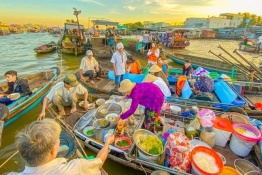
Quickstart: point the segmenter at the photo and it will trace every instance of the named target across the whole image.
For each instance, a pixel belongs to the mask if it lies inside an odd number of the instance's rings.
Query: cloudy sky
[[[141,21],[151,21],[158,22],[162,21],[167,22],[181,22],[190,17],[200,17],[217,16],[221,13],[232,12],[230,13],[245,12],[250,12],[262,16],[261,5],[257,4],[262,0],[40,0],[0,0],[0,21],[4,21],[10,24],[13,23],[39,23],[51,25],[57,25],[62,26],[64,21],[67,19],[74,19],[72,7],[74,7],[82,11],[79,17],[80,23],[87,25],[89,20],[95,18],[104,18],[123,23]]]

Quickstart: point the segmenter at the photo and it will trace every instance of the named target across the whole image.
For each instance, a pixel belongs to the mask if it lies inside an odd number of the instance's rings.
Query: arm
[[[8,90],[3,93],[6,94],[11,94],[13,90],[13,89],[10,83],[8,83]]]
[[[116,65],[116,60],[115,55],[114,53],[111,59],[111,62],[113,66],[114,74],[116,76],[117,76]]]
[[[42,108],[42,110],[40,114],[39,115],[37,120],[40,120],[45,118],[45,112],[47,105],[49,101],[49,100],[46,96],[43,101]]]
[[[160,52],[158,48],[155,53],[156,57],[159,58]]]
[[[83,73],[83,69],[79,69],[79,74],[81,79],[84,79]]]
[[[150,48],[147,54],[148,57],[151,53],[151,50]]]
[[[21,97],[28,95],[31,91],[30,90],[29,85],[27,81],[28,80],[21,79],[19,83],[20,85],[19,90],[19,94],[20,92]]]
[[[100,166],[101,169],[108,155],[109,151],[109,145],[113,143],[114,141],[114,135],[108,135],[104,146],[103,147],[98,153],[96,157],[96,158],[100,158],[102,160],[102,164]]]
[[[118,76],[116,69],[116,66],[114,62],[113,64],[113,68],[115,77],[116,76]]]
[[[84,103],[85,101],[84,105],[84,109],[87,110],[88,110],[88,99],[87,101],[88,97],[88,92],[87,90],[84,94]]]
[[[122,119],[125,119],[132,115],[133,114],[134,114],[139,104],[139,103],[138,99],[132,98],[132,103],[130,109],[128,110],[124,113],[120,115],[121,120]]]

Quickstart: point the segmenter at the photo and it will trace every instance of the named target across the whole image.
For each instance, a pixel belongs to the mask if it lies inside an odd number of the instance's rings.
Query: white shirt
[[[258,39],[258,42],[262,44],[262,37],[261,35]]]
[[[80,66],[80,69],[84,70],[83,71],[83,73],[89,70],[95,70],[95,67],[98,66],[98,63],[94,57],[93,56],[90,60],[86,55],[84,58],[82,58]]]
[[[113,55],[111,59],[111,63],[115,64],[116,68],[116,71],[118,75],[122,75],[125,74],[125,66],[127,58],[126,54],[125,53],[124,51],[122,55],[117,51],[113,54]]]
[[[86,88],[85,88],[80,84],[75,87],[71,87],[69,90],[69,91],[64,88],[64,82],[60,82],[58,83],[53,87],[52,88],[49,92],[46,97],[51,101],[52,101],[55,94],[60,96],[63,97],[65,101],[68,101],[69,95],[69,94],[73,93],[78,94],[83,94],[88,91],[87,90]]]
[[[37,167],[31,167],[25,166],[24,172],[18,173],[13,172],[8,174],[9,175],[85,175],[83,174],[92,175],[101,175],[101,173],[99,169],[102,163],[102,161],[100,158],[96,158],[91,160],[79,159],[75,159],[68,162],[67,162],[65,158],[57,158],[41,166]]]
[[[143,42],[147,43],[149,38],[149,34],[144,34],[143,37],[142,42]]]
[[[157,85],[160,89],[166,98],[167,97],[171,96],[171,94],[170,90],[167,85],[163,80],[162,78],[158,77],[157,80],[154,81],[153,84]]]

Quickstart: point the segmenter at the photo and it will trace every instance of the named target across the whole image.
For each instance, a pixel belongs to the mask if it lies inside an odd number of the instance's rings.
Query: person
[[[63,175],[82,174],[99,175],[101,174],[100,170],[104,163],[107,158],[109,151],[109,145],[114,142],[114,134],[108,134],[104,145],[102,149],[97,154],[96,158],[89,160],[78,158],[80,159],[73,159],[68,162],[65,158],[56,158],[59,151],[60,141],[61,128],[59,124],[53,119],[44,119],[42,120],[33,122],[28,125],[21,131],[16,135],[16,139],[15,143],[18,150],[22,158],[25,162],[25,167],[23,171],[19,173],[15,172],[12,172],[7,175],[22,175],[26,174],[43,175]]]
[[[147,75],[146,75],[143,81],[144,82],[152,83],[158,86],[160,90],[161,90],[165,97],[166,98],[171,96],[171,92],[169,88],[165,82],[164,82],[162,78],[154,76],[154,75],[149,74]]]
[[[133,83],[128,79],[124,79],[120,84],[120,89],[119,87],[118,91],[126,95],[126,97],[132,99],[132,101],[130,109],[123,113],[118,117],[117,116],[116,121],[120,119],[124,120],[133,115],[139,105],[141,105],[145,106],[145,119],[144,124],[146,129],[149,130],[153,130],[153,125],[154,127],[155,122],[158,122],[158,116],[161,110],[161,108],[164,102],[164,95],[160,89],[159,87],[152,83],[137,83],[139,84]]]
[[[193,69],[191,65],[191,62],[189,60],[185,60],[183,70],[183,75],[190,77],[191,77],[192,72],[193,74]]]
[[[130,56],[127,61],[127,69],[129,73],[134,74],[141,74],[142,72],[142,68],[139,60],[134,60],[132,56]]]
[[[157,60],[159,56],[160,52],[156,45],[156,43],[152,42],[151,47],[148,52],[147,54],[148,58],[148,63],[150,67],[155,64],[157,64]]]
[[[57,106],[59,113],[59,115],[65,115],[64,105],[65,106],[71,106],[71,110],[70,113],[73,113],[77,111],[76,104],[79,98],[79,95],[84,95],[84,109],[88,111],[88,100],[87,102],[88,97],[88,93],[87,89],[82,86],[77,80],[76,76],[73,74],[70,74],[66,75],[63,82],[60,82],[55,85],[49,92],[46,96],[43,101],[42,110],[38,118],[39,120],[43,118],[45,118],[45,110],[47,106],[49,101],[50,101],[56,106]]]
[[[261,35],[258,39],[258,51],[259,53],[262,46],[262,33]]]
[[[120,88],[119,87],[120,82],[123,80],[123,77],[126,71],[126,65],[127,57],[125,53],[124,52],[124,47],[121,41],[120,43],[118,43],[116,47],[117,49],[117,50],[113,55],[111,59],[111,63],[113,64],[114,73],[115,77],[115,82],[116,88]]]
[[[169,85],[169,83],[167,79],[167,77],[159,66],[155,64],[156,65],[154,65],[149,69],[149,73],[157,77],[161,77],[159,78],[163,79],[164,82],[168,85]]]
[[[79,71],[80,77],[83,80],[85,80],[85,77],[88,77],[91,83],[94,84],[95,82],[93,80],[95,72],[97,74],[96,78],[100,80],[101,78],[101,68],[96,60],[93,56],[93,52],[91,50],[87,50],[86,52],[86,56],[84,58],[83,57],[81,62]]]
[[[149,35],[147,31],[146,30],[142,37],[142,44],[141,53],[144,54],[144,50],[145,50],[148,43],[149,37]]]
[[[244,45],[246,46],[248,42],[248,38],[247,35],[244,39],[243,44]]]
[[[100,35],[99,26],[97,25],[95,29],[94,27],[94,37],[100,37]]]
[[[162,68],[163,73],[167,76],[168,76],[169,72],[169,67],[167,63],[164,63],[164,62],[160,56],[158,59],[157,65],[161,68]]]
[[[8,90],[1,94],[0,95],[0,103],[2,103],[6,105],[8,105],[12,103],[18,99],[14,100],[13,100],[7,97],[9,95],[13,93],[19,93],[21,98],[25,96],[33,94],[32,93],[31,91],[28,83],[27,80],[19,78],[17,75],[17,71],[12,70],[8,70],[4,75],[7,81],[8,86]]]

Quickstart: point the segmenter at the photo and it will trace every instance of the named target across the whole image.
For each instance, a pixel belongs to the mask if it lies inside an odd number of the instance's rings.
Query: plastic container
[[[187,80],[184,84],[183,88],[182,89],[182,96],[180,96],[184,99],[189,99],[192,94],[193,93],[189,84]]]
[[[181,108],[180,107],[171,105],[170,108],[173,113],[179,115],[181,112]]]
[[[236,100],[237,96],[237,94],[228,86],[226,82],[220,81],[215,81],[214,86],[215,84],[215,92],[219,99],[222,103],[229,104]]]
[[[238,174],[245,175],[258,175],[259,171],[259,169],[253,164],[249,161],[244,159],[237,159],[234,161],[234,165],[235,169],[240,173]]]
[[[249,118],[246,116],[242,114],[235,112],[227,112],[223,114],[222,113],[221,118],[223,118],[228,119],[232,124],[241,123],[246,124],[250,124]]]
[[[240,175],[238,171],[235,169],[231,167],[225,166],[224,166],[223,170],[220,175]]]
[[[108,124],[106,126],[102,127],[101,128],[99,124],[101,120],[105,120],[106,119],[98,119],[94,121],[93,124],[95,134],[95,138],[100,141],[104,140],[103,139],[104,133],[106,129],[107,131],[110,125],[110,121],[106,120],[108,122]]]
[[[106,114],[105,119],[110,121],[110,125],[109,128],[116,128],[117,124],[117,122],[115,120],[116,117],[120,115],[115,113],[111,113],[107,115]]]
[[[214,131],[212,127],[208,128],[203,128],[203,129],[200,134],[200,136],[201,140],[208,144],[210,147],[213,147],[215,144],[216,133]]]
[[[126,137],[119,137],[121,138],[117,138],[115,141],[115,145],[114,143],[115,147],[116,147],[121,150],[126,151],[130,148],[132,144],[132,140],[130,138]],[[123,140],[127,141],[129,144],[128,146],[122,147],[116,144],[120,141],[124,141]]]
[[[260,140],[261,138],[261,133],[258,129],[251,125],[245,124],[233,124],[233,128],[235,135],[242,139],[243,139],[250,142],[256,142]],[[257,137],[252,137],[246,136],[236,131],[236,129],[237,129],[240,128],[244,130],[247,130],[255,134],[256,136]]]
[[[198,146],[193,149],[191,153],[191,165],[192,165],[191,169],[191,173],[195,175],[207,175],[205,174],[212,175],[219,175],[222,171],[224,166],[222,161],[219,155],[213,150],[209,148],[202,146]],[[201,152],[202,152],[207,154],[213,157],[215,157],[214,158],[219,169],[220,170],[216,173],[209,173],[207,172],[203,169],[197,166],[195,161],[193,157],[196,153]]]
[[[215,133],[216,133],[215,141],[215,145],[216,145],[220,146],[225,147],[230,137],[232,132],[233,132],[233,128],[231,122],[229,120],[222,118],[217,118],[215,125],[214,123],[214,128],[213,128]]]
[[[256,102],[254,105],[257,109],[262,110],[262,103],[260,102]]]
[[[248,156],[253,147],[256,143],[257,142],[251,142],[247,141],[242,138],[239,137],[235,135],[235,134],[234,132],[231,138],[229,146],[232,151],[237,155],[241,157],[244,157]]]

